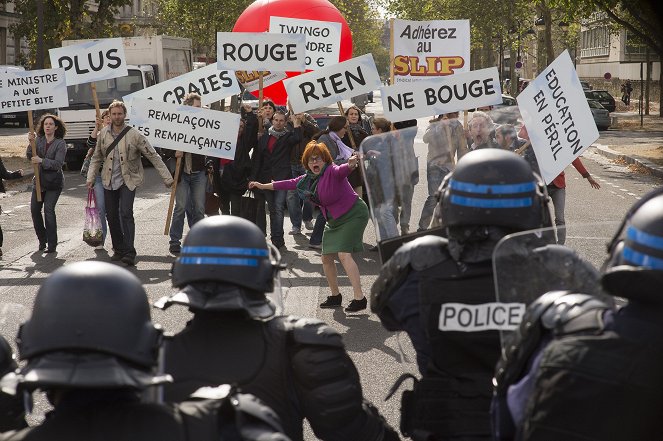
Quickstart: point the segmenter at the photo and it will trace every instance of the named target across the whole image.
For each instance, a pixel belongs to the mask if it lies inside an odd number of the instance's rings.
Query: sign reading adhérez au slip
[[[392,86],[381,87],[382,100],[385,117],[393,122],[453,112],[502,103],[501,89],[497,67],[493,67],[484,69],[421,81],[409,83],[398,83]]]
[[[240,121],[240,115],[235,113],[223,112],[190,106],[166,103],[162,101],[139,99],[133,99],[130,116],[130,123],[146,137],[151,144],[163,148],[228,159],[234,159],[237,137]]]
[[[301,112],[335,103],[342,100],[378,89],[382,84],[372,54],[367,54],[330,66],[287,79],[282,82],[287,92],[289,101],[295,113]]]
[[[339,62],[342,25],[338,22],[329,22],[296,18],[291,18],[272,16],[270,19],[270,26],[269,30],[271,33],[294,34],[304,34],[306,39],[306,69],[313,70],[319,69]]]
[[[0,113],[6,113],[22,111],[45,109],[68,106],[68,97],[64,69],[52,69],[25,71],[11,69],[0,73]]]
[[[282,34],[235,32],[217,32],[217,61],[219,70],[256,70],[289,71],[299,72],[305,70],[305,36],[301,34]]]
[[[91,40],[79,44],[48,50],[52,66],[65,69],[67,85],[73,85],[92,82],[126,76],[128,73],[123,44],[121,38],[109,38],[111,39]]]
[[[529,135],[544,181],[549,184],[575,159],[579,156],[600,136],[575,69],[568,52],[565,51],[519,94],[517,98],[519,108]]]

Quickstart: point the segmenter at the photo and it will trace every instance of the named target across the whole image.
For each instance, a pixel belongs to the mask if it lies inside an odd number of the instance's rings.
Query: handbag
[[[103,244],[103,233],[97,205],[96,196],[94,189],[89,189],[88,193],[87,204],[85,208],[86,214],[83,235],[83,241],[93,247],[99,246]]]
[[[240,204],[240,217],[244,218],[254,223],[256,223],[258,207],[258,202],[255,197],[255,193],[251,190],[246,190],[241,199]]]

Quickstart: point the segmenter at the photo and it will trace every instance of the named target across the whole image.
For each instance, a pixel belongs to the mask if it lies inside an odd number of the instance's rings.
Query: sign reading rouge
[[[203,108],[166,103],[154,100],[134,99],[132,103],[130,118],[130,123],[145,136],[151,144],[159,147],[227,159],[234,159],[237,137],[240,121],[240,114],[216,111]]]
[[[565,168],[600,136],[568,51],[565,51],[518,95],[517,99],[519,108],[537,159],[543,179],[549,185]]]
[[[124,49],[121,38],[110,38],[112,39],[93,40],[70,46],[50,49],[49,54],[52,66],[65,69],[67,86],[126,76],[128,75],[127,66],[125,59]]]
[[[261,70],[284,71],[305,71],[305,36],[301,34],[283,34],[232,32],[218,32],[217,37],[217,61],[219,70]]]
[[[390,86],[381,88],[382,101],[385,117],[392,121],[400,121],[433,115],[453,112],[502,103],[501,89],[497,67],[492,67],[485,69],[455,74],[450,76],[409,83],[400,83]]]
[[[296,18],[291,18],[271,16],[269,31],[273,33],[292,34],[304,34],[306,38],[306,70],[314,70],[338,63],[340,51],[342,25],[338,22],[329,22]]]
[[[365,93],[372,91],[380,87],[381,83],[380,78],[371,53],[341,63],[284,80],[284,85],[294,112],[298,113],[324,106]]]
[[[11,113],[21,111],[48,109],[58,107],[66,107],[68,103],[68,97],[65,79],[65,73],[63,69],[53,69],[26,71],[10,69],[0,72],[0,113]]]

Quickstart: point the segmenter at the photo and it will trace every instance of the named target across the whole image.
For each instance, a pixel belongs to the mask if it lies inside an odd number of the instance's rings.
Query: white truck
[[[191,71],[193,66],[192,39],[160,35],[156,36],[122,38],[128,70],[128,76],[96,82],[97,97],[102,111],[115,99],[122,100],[121,97]],[[68,146],[66,160],[70,168],[79,166],[87,151],[86,141],[95,125],[95,110],[90,83],[68,86],[69,107],[59,109],[59,115],[65,123],[67,128],[65,139]],[[64,40],[61,45],[66,46],[80,43],[87,40]]]

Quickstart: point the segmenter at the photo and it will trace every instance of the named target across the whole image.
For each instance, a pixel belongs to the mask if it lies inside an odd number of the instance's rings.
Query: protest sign
[[[68,106],[68,97],[65,79],[65,71],[61,69],[51,69],[27,71],[10,69],[0,74],[0,113],[9,113],[42,109],[48,109]]]
[[[518,95],[517,99],[519,108],[528,132],[543,178],[548,185],[576,158],[600,136],[568,51],[565,51]]]
[[[133,100],[130,116],[130,124],[142,133],[152,145],[180,151],[234,160],[237,136],[239,130],[240,114],[216,111],[203,108],[166,103],[154,100],[147,100],[138,98]]]
[[[306,70],[314,70],[338,63],[339,59],[341,40],[341,33],[342,25],[338,22],[329,22],[296,18],[291,18],[271,16],[269,32],[273,33],[290,34],[304,34],[306,41],[306,50],[305,54]]]
[[[217,61],[219,70],[240,70],[305,71],[305,36],[301,34],[283,34],[236,32],[217,32]]]
[[[238,80],[243,87],[250,92],[254,92],[259,90],[259,71],[235,71]],[[268,72],[263,72],[263,87],[265,88],[288,77],[284,72]]]
[[[149,99],[176,104],[181,104],[188,93],[194,92],[200,94],[202,105],[207,105],[233,95],[240,94],[240,88],[234,71],[218,70],[216,63],[195,70],[122,97],[126,105],[136,98]]]
[[[414,82],[430,79],[430,77],[447,76],[456,73],[468,72],[470,68],[470,27],[469,20],[449,20],[413,21],[394,19],[392,30],[393,43],[391,49],[391,53],[393,76],[393,84]]]
[[[502,103],[501,89],[497,67],[492,67],[486,69],[410,83],[403,83],[381,88],[382,101],[385,117],[392,121],[399,121],[463,110]]]
[[[381,83],[380,77],[371,54],[367,54],[337,64],[294,77],[289,78],[283,81],[291,106],[296,114],[304,111],[338,102],[344,99],[349,99],[354,96],[369,92],[380,87]]]
[[[121,37],[90,41],[65,47],[50,49],[49,54],[52,66],[63,68],[66,76],[67,86],[126,76],[128,75],[127,64],[125,58],[123,43]]]

